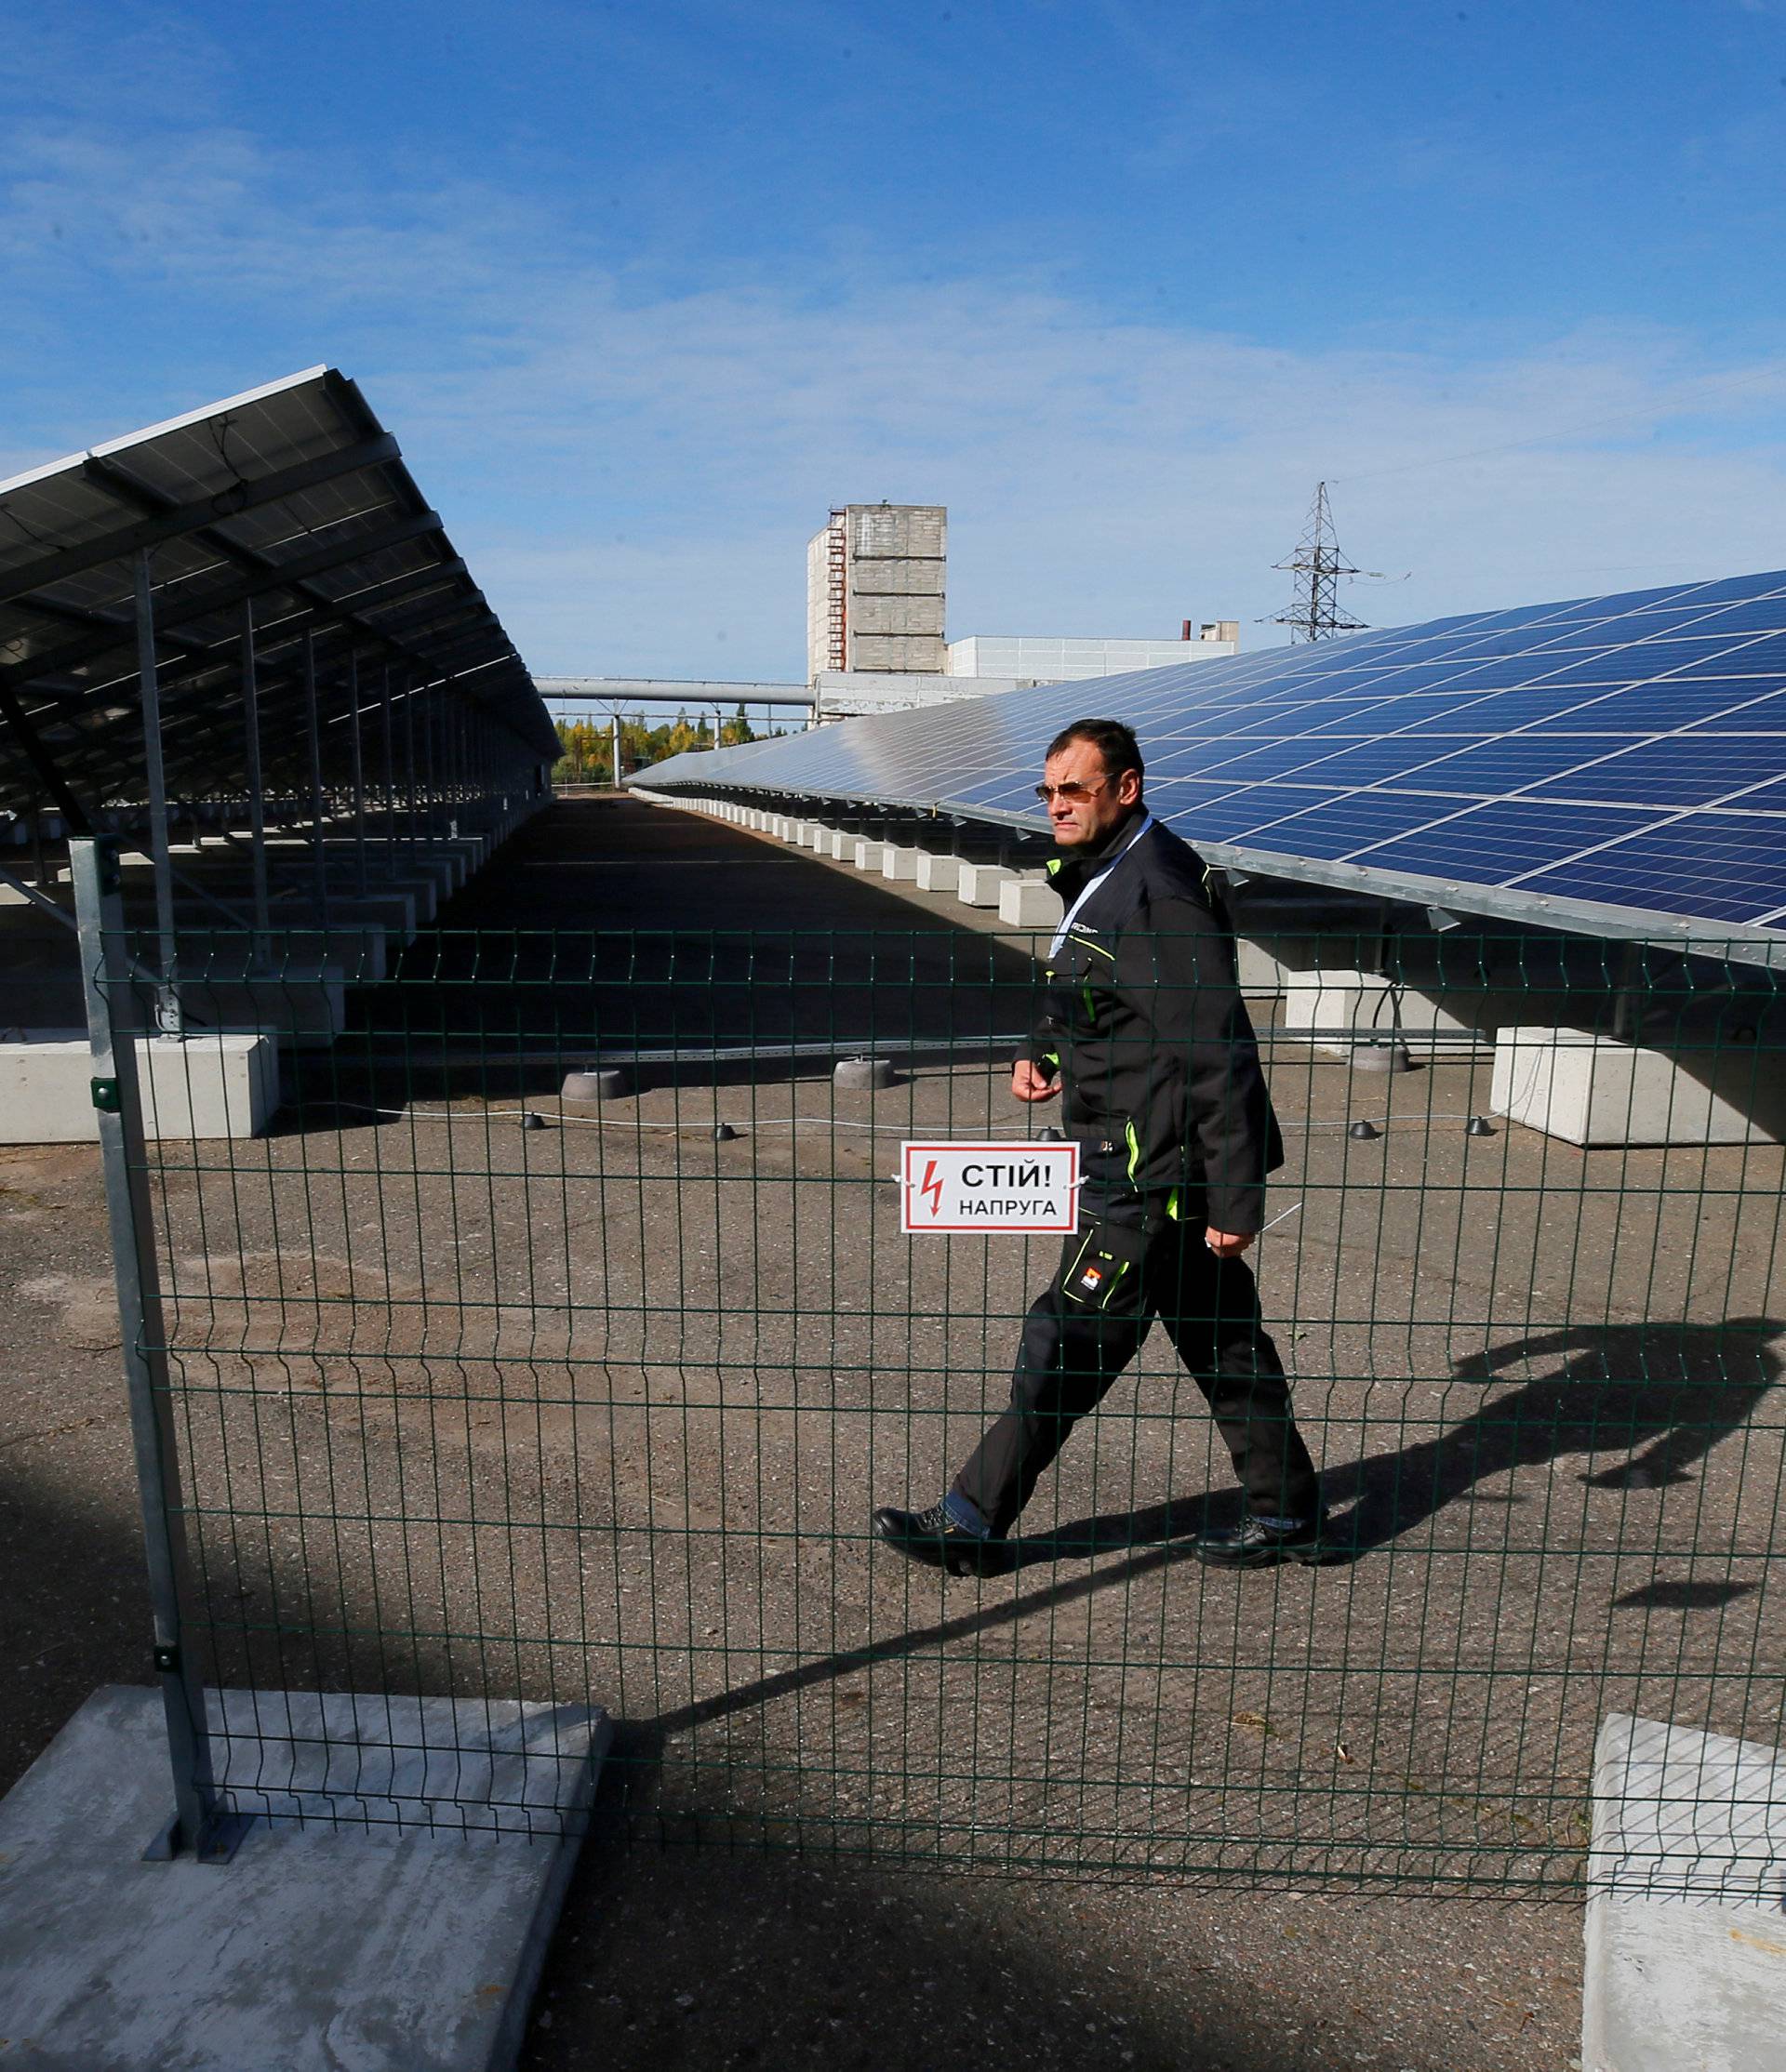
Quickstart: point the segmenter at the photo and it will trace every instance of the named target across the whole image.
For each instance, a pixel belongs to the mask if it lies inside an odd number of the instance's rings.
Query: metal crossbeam
[[[157,635],[210,660],[226,648],[233,634],[209,642],[182,637],[169,631],[235,611],[243,604],[286,589],[310,596],[304,616],[340,616],[345,609],[365,611],[384,587],[335,602],[302,589],[305,579],[442,529],[439,515],[431,509],[380,534],[340,538],[282,563],[267,560],[259,573],[185,596],[165,588],[157,596]],[[21,663],[0,665],[0,679],[23,684],[61,675],[109,653],[124,651],[134,637],[130,617],[87,611],[33,599],[31,611],[87,624],[95,631]],[[455,557],[426,571],[431,579],[465,574],[464,561]]]

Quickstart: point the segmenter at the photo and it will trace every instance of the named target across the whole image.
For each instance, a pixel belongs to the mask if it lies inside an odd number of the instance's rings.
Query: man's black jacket
[[[1061,1075],[1067,1134],[1082,1142],[1086,1211],[1139,1223],[1181,1213],[1236,1234],[1257,1231],[1262,1225],[1265,1176],[1283,1163],[1282,1141],[1261,1071],[1254,1032],[1238,990],[1234,943],[1225,912],[1206,883],[1203,861],[1188,844],[1156,821],[1130,844],[1076,915],[1047,973],[1047,991],[1028,1055],[1044,1071]],[[1131,821],[1099,856],[1051,863],[1051,882],[1069,909],[1132,828]]]

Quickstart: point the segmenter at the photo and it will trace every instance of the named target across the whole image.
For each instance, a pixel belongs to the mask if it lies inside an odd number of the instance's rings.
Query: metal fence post
[[[92,1097],[98,1119],[153,1623],[153,1655],[165,1707],[175,1796],[175,1817],[144,1853],[159,1858],[187,1849],[208,1862],[228,1861],[239,1838],[241,1822],[219,1812],[202,1687],[181,1642],[181,1583],[186,1562],[177,1441],[172,1419],[158,1272],[153,1243],[134,1033],[117,1008],[129,998],[130,964],[125,935],[117,841],[105,837],[72,839],[69,844],[92,1066]]]

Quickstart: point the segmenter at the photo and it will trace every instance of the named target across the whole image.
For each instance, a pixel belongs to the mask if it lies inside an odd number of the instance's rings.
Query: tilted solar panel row
[[[640,775],[650,786],[729,789],[852,800],[1039,826],[1033,789],[1048,738],[1070,720],[1094,711],[1127,720],[1142,740],[1152,808],[1212,857],[1326,883],[1444,900],[1467,910],[1639,934],[1657,922],[1786,936],[1786,572],[1450,618],[1305,645],[861,719],[781,740],[676,758]]]

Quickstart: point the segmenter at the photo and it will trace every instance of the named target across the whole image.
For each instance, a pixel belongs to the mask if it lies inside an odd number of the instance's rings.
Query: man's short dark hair
[[[1050,760],[1078,740],[1096,746],[1100,755],[1106,775],[1114,777],[1130,769],[1144,777],[1144,764],[1135,733],[1126,724],[1113,719],[1088,718],[1074,721],[1060,732],[1048,745],[1044,760]]]

